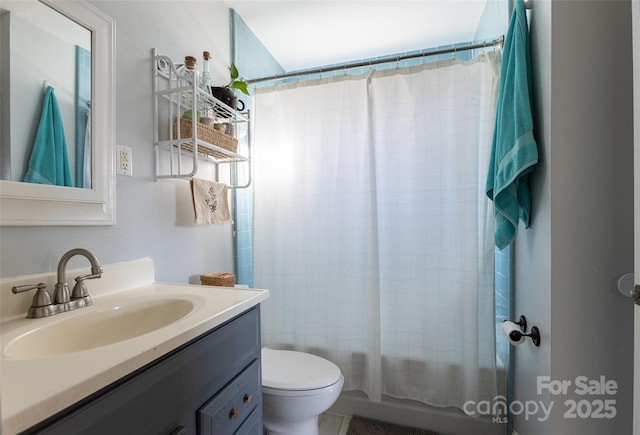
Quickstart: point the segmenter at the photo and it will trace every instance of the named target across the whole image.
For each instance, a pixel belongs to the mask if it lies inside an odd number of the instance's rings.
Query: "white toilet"
[[[318,416],[331,407],[338,397],[344,384],[344,378],[339,368],[332,362],[314,355],[295,351],[277,350],[262,348],[262,355],[263,417],[265,433],[277,435],[318,435]]]

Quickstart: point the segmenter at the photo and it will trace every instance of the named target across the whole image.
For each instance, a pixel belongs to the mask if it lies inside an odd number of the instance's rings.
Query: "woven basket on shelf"
[[[235,283],[235,275],[228,273],[211,273],[209,274],[204,274],[200,275],[200,280],[202,285],[220,286],[227,287],[234,287]]]
[[[213,126],[209,126],[201,123],[197,123],[197,134],[199,139],[234,153],[237,153],[238,140],[233,137],[217,131]],[[174,139],[178,138],[178,128],[180,132],[180,138],[184,139],[192,137],[192,119],[180,118],[179,128],[177,116],[174,120],[174,129],[173,131]],[[231,157],[219,151],[208,148],[200,145],[197,152],[221,159]],[[193,151],[193,143],[182,143],[181,148],[189,151]]]

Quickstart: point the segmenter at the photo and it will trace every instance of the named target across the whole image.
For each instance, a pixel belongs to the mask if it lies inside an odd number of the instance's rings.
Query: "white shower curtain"
[[[373,72],[365,76],[332,78],[257,90],[255,98],[255,145],[254,274],[256,287],[271,289],[271,297],[263,304],[263,346],[309,351],[337,363],[345,377],[344,390],[362,390],[375,402],[383,395],[416,400],[434,405],[462,407],[467,400],[490,400],[496,395],[493,269],[493,216],[484,189],[497,97],[499,54],[489,53],[470,62],[442,61],[417,67]]]

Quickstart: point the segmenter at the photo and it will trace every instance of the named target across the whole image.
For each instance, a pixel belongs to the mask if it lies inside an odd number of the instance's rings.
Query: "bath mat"
[[[353,416],[350,421],[346,435],[438,435],[438,433],[433,431],[409,427],[356,416]]]

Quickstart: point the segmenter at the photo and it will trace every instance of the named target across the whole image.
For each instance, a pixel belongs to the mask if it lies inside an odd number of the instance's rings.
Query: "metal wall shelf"
[[[198,172],[200,162],[205,161],[216,165],[216,175],[219,164],[233,164],[235,170],[238,163],[245,163],[247,167],[243,179],[229,188],[244,188],[250,186],[251,162],[250,121],[249,112],[239,112],[228,106],[201,87],[197,73],[187,70],[183,70],[167,56],[160,55],[153,48],[154,127],[155,180],[179,178],[190,179]],[[215,120],[219,128],[226,129],[224,134],[211,126],[185,119],[183,115],[197,114]],[[234,171],[234,179],[239,178],[238,171]],[[198,149],[194,153],[194,143]],[[238,149],[233,149],[236,142]]]

